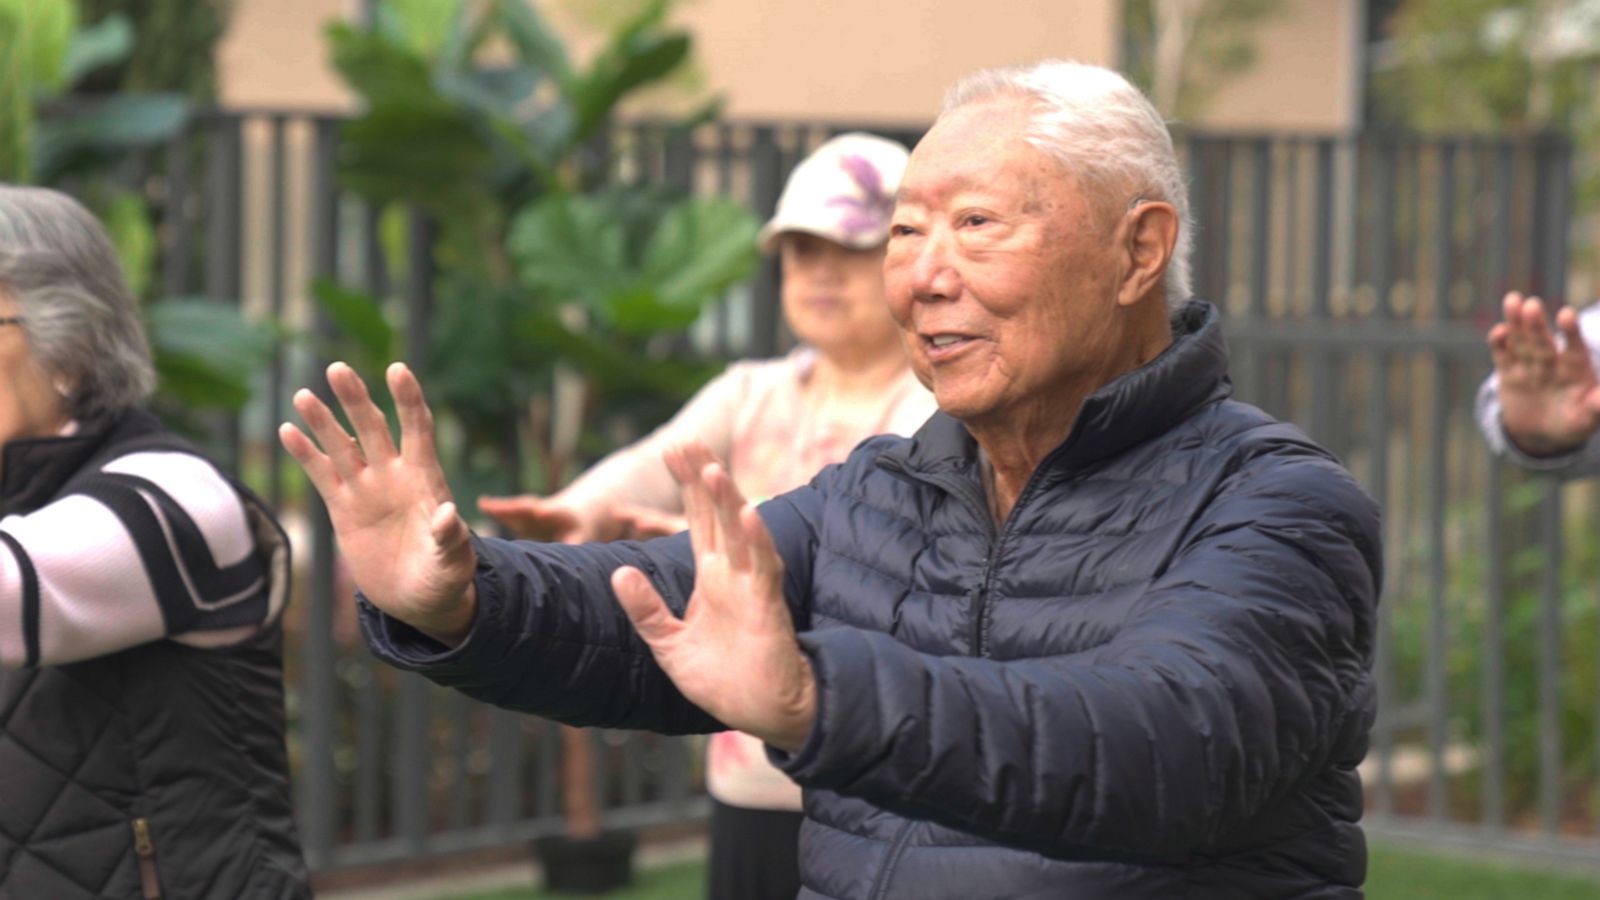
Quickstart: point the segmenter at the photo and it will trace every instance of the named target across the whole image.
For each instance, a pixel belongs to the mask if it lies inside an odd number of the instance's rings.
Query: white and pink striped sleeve
[[[115,459],[64,496],[35,512],[0,519],[0,667],[54,665],[92,658],[167,637],[195,646],[220,646],[246,638],[274,619],[281,610],[283,590],[274,590],[268,564],[261,558],[244,503],[228,481],[204,459],[180,452],[139,452]]]

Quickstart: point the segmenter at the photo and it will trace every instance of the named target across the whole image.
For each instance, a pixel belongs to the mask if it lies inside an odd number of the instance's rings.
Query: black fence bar
[[[307,861],[314,869],[329,866],[334,859],[336,810],[332,800],[338,794],[335,762],[337,702],[336,651],[333,639],[335,564],[334,536],[325,509],[313,491],[307,496],[307,513],[311,525],[310,572],[303,641],[303,677],[300,690],[302,731],[299,814]],[[339,195],[334,180],[336,121],[321,118],[313,126],[311,254],[313,276],[330,278],[338,271]],[[315,359],[304,383],[326,388],[320,367]]]
[[[1484,727],[1482,765],[1484,774],[1481,818],[1487,830],[1497,833],[1504,828],[1506,819],[1505,792],[1505,639],[1506,581],[1505,550],[1502,531],[1505,525],[1502,507],[1502,470],[1499,461],[1484,453],[1487,464],[1483,498],[1485,513],[1485,622],[1481,684]]]
[[[1429,462],[1432,470],[1442,476],[1431,480],[1428,495],[1428,566],[1429,620],[1427,689],[1430,712],[1429,734],[1430,752],[1429,816],[1438,822],[1447,816],[1449,767],[1446,756],[1449,742],[1450,715],[1446,671],[1448,652],[1446,594],[1446,555],[1445,522],[1448,486],[1447,471],[1449,462],[1447,452],[1449,405],[1452,399],[1448,384],[1452,370],[1446,360],[1436,353],[1432,358],[1431,405],[1428,430]],[[1436,200],[1433,225],[1434,298],[1437,311],[1448,309],[1452,267],[1452,231],[1454,224],[1454,149],[1447,144],[1439,147]]]
[[[287,237],[289,189],[287,136],[288,116],[280,114],[270,117],[268,196],[268,243],[270,255],[267,262],[268,278],[268,310],[272,320],[282,322],[286,317],[289,247]],[[286,349],[282,342],[275,342],[269,364],[266,403],[266,420],[270,432],[285,420],[287,386],[286,377]],[[281,449],[277,441],[269,441],[267,448],[267,498],[275,509],[282,509],[285,500]]]

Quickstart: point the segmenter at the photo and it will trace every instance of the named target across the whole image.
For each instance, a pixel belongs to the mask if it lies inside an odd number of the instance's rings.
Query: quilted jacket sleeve
[[[1138,859],[1177,860],[1246,828],[1256,814],[1329,764],[1333,748],[1363,747],[1372,707],[1369,672],[1380,570],[1378,513],[1374,504],[1341,468],[1322,457],[1302,452],[1254,459],[1227,476],[1114,639],[1085,653],[1008,661],[920,654],[882,633],[840,627],[801,635],[818,680],[819,718],[807,743],[792,757],[768,750],[798,783],[863,798],[897,813],[941,822],[1007,844],[1069,857],[1077,849]]]
[[[478,557],[476,620],[465,642],[450,649],[360,600],[364,634],[374,654],[398,667],[418,671],[436,682],[492,704],[577,725],[642,729],[668,733],[720,731],[724,726],[683,697],[661,669],[618,605],[608,579],[618,566],[633,565],[647,573],[670,606],[681,617],[693,586],[694,565],[686,533],[651,541],[566,545],[473,538]],[[760,508],[787,564],[786,593],[799,626],[804,620],[805,573],[812,540],[807,522],[786,502],[773,501]]]

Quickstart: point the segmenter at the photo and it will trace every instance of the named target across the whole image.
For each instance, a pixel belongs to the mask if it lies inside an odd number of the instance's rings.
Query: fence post
[[[307,491],[307,508],[311,532],[311,567],[304,639],[302,779],[300,801],[303,840],[309,866],[314,870],[329,867],[333,858],[337,789],[335,765],[336,651],[333,640],[333,595],[335,575],[335,543],[325,506],[315,491]],[[319,117],[314,123],[312,214],[312,265],[314,277],[334,277],[338,271],[339,196],[334,177],[338,121]],[[325,371],[319,360],[314,359],[307,383],[319,386],[326,397]],[[330,326],[324,315],[317,313],[317,332],[326,334]]]

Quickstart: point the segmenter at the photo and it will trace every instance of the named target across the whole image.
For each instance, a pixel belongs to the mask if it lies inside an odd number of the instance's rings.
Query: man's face
[[[1123,264],[1113,251],[1112,222],[1090,205],[1069,173],[1023,138],[1030,107],[1023,99],[1006,97],[972,104],[947,114],[916,146],[900,190],[884,267],[888,298],[919,378],[933,391],[940,409],[966,423],[1024,427],[1040,416],[1058,419],[1065,386],[1097,387],[1110,379],[1122,333],[1115,298]]]

